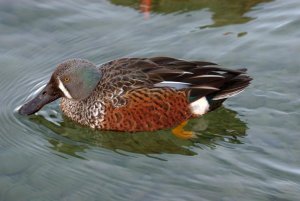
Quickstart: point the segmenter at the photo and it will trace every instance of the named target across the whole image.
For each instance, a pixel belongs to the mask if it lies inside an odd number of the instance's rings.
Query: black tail
[[[224,101],[228,98],[236,95],[244,91],[247,86],[249,86],[250,82],[251,82],[252,78],[245,74],[247,70],[248,69],[239,69],[242,73],[236,76],[228,75],[227,82],[224,83],[222,87],[220,87],[220,90],[214,93],[208,95],[207,98],[210,105],[210,111],[211,111],[221,106]]]

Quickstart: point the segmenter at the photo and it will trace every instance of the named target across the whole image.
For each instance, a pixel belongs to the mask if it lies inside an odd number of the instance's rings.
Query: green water
[[[137,0],[41,1],[5,0],[0,2],[0,201],[7,201],[103,201],[115,200],[146,201],[177,201],[186,200],[191,201],[214,200],[230,201],[253,200],[267,201],[280,200],[285,201],[300,200],[300,55],[300,2],[296,0],[153,0],[150,8]],[[162,55],[194,60],[204,60],[216,62],[224,66],[233,68],[247,67],[254,80],[251,86],[243,93],[227,101],[224,107],[201,118],[191,120],[185,129],[196,131],[198,138],[191,140],[184,140],[174,137],[169,130],[138,134],[92,131],[63,118],[56,101],[30,117],[19,116],[16,112],[17,108],[36,93],[48,80],[57,63],[69,58],[78,57],[88,59],[99,64],[120,57],[146,57]]]

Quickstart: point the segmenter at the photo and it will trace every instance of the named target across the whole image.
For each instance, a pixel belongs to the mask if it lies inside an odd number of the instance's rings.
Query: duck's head
[[[23,115],[30,115],[38,111],[45,105],[61,97],[63,97],[74,100],[81,100],[85,99],[90,96],[90,95],[95,88],[99,82],[101,78],[101,74],[97,68],[94,64],[86,60],[80,59],[71,59],[64,62],[58,65],[56,69],[53,73],[48,83],[45,87],[36,97],[25,104],[20,108],[19,113]]]

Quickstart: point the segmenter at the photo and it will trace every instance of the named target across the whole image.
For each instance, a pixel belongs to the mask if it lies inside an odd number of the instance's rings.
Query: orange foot
[[[172,133],[176,136],[183,139],[189,139],[196,138],[196,136],[194,132],[192,131],[186,131],[182,128],[187,124],[187,121],[182,122],[180,125],[179,125],[173,129],[172,128]]]

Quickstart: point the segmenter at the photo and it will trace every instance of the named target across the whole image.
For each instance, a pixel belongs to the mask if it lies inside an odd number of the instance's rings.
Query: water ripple
[[[0,200],[177,200],[217,200],[221,197],[230,200],[258,200],[298,200],[299,196],[299,128],[299,55],[299,1],[295,0],[286,1],[244,0],[236,6],[229,6],[233,1],[225,0],[227,7],[218,1],[196,1],[174,2],[174,7],[169,7],[171,0],[153,4],[152,12],[146,20],[139,10],[140,1],[134,0],[123,3],[114,0],[64,1],[35,1],[7,0],[0,2],[0,66],[0,125]],[[81,127],[62,116],[57,102],[51,103],[36,114],[29,117],[20,116],[16,111],[22,104],[35,95],[48,80],[56,64],[68,58],[80,57],[99,63],[125,56],[141,57],[163,55],[189,59],[200,59],[214,61],[230,67],[245,65],[254,79],[252,85],[240,95],[225,102],[226,107],[189,122],[187,129],[197,132],[198,138],[190,141],[178,139],[172,135],[170,131],[148,132],[133,135],[129,133],[101,132]],[[182,12],[178,12],[183,4],[188,5]]]

